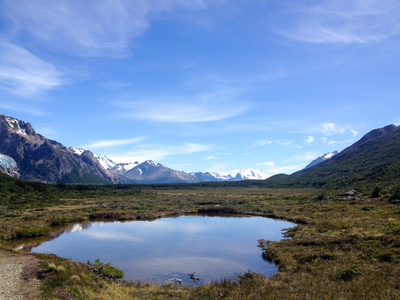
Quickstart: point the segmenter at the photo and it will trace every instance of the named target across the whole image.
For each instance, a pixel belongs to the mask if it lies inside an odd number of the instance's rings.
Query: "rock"
[[[357,192],[356,190],[352,190],[348,191],[344,193],[343,193],[339,196],[346,197],[351,197],[356,196]]]

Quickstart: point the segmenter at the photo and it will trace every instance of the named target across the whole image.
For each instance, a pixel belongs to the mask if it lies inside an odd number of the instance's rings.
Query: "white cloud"
[[[200,122],[207,122],[220,120],[235,117],[251,109],[249,105],[234,100],[238,95],[238,91],[231,89],[225,89],[216,92],[184,97],[166,97],[148,98],[137,101],[128,101],[116,103],[125,111],[120,115],[123,117],[139,119],[151,121],[179,123]]]
[[[141,137],[136,137],[136,138],[117,140],[107,140],[97,141],[87,145],[83,146],[82,148],[92,149],[93,148],[97,148],[114,147],[126,145],[136,143],[144,140],[147,138]]]
[[[2,11],[13,23],[12,33],[28,34],[51,47],[78,55],[109,56],[125,56],[132,40],[140,36],[149,28],[151,20],[160,14],[183,10],[190,11],[203,10],[212,5],[218,5],[226,1],[196,0],[192,1],[174,0],[107,0],[85,1],[72,0],[40,1],[22,0],[18,1],[2,1]]]
[[[0,41],[0,88],[10,93],[20,96],[29,97],[47,90],[53,89],[63,84],[62,75],[53,65],[43,61],[28,51],[20,47],[4,42]]]
[[[293,145],[293,141],[281,141],[278,143],[282,146],[289,147]]]
[[[354,136],[358,135],[359,132],[353,128],[349,125],[343,126],[338,126],[334,123],[330,123],[326,122],[327,123],[322,123],[320,126],[322,127],[321,131],[326,135],[330,136],[331,135],[340,134],[344,134],[348,132],[349,132]],[[325,141],[323,142],[326,142],[326,138]]]
[[[307,144],[311,144],[314,140],[314,137],[310,136],[308,136],[305,140],[305,141]]]
[[[338,133],[339,130],[336,128],[336,124],[334,123],[325,123],[321,124],[322,128],[322,132],[327,135],[330,135]]]
[[[274,167],[275,163],[274,165],[274,162],[266,162],[262,163],[256,165],[258,166],[265,166]]]
[[[353,129],[350,129],[350,132],[354,135],[352,136],[357,136],[359,132]]]
[[[252,146],[253,147],[257,146],[261,146],[261,147],[263,146],[272,144],[274,142],[267,140],[259,140],[255,142]]]
[[[205,157],[205,160],[218,160],[218,158],[212,155],[210,157],[209,155],[206,159]]]
[[[314,2],[312,6],[308,2],[303,4],[298,2],[290,7],[286,6],[286,11],[292,14],[289,16],[285,16],[286,23],[278,32],[292,39],[313,43],[341,43],[345,44],[378,42],[399,35],[400,31],[400,3],[396,0],[335,0],[331,1],[326,1]],[[293,20],[293,22],[287,22],[287,20]]]

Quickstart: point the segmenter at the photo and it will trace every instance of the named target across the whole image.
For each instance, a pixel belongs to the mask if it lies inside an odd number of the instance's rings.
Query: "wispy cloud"
[[[113,0],[79,1],[60,0],[56,1],[36,1],[22,0],[17,2],[13,1],[3,1],[2,10],[9,19],[13,21],[13,33],[17,32],[26,33],[45,44],[51,44],[52,48],[72,53],[76,55],[107,56],[125,56],[134,39],[142,35],[150,26],[151,19],[159,14],[182,10],[189,10],[193,11],[206,9],[210,5],[217,5],[226,1],[198,0],[188,2],[180,0],[145,1],[139,0]]]
[[[205,157],[205,160],[218,160],[218,158],[216,156],[212,155],[210,157],[209,155],[206,159]]]
[[[6,99],[7,100],[0,100],[0,109],[4,109],[13,111],[26,113],[33,116],[41,116],[45,115],[45,112],[39,109],[33,107],[25,103],[18,101],[17,100],[13,101],[12,105],[9,104],[10,100]],[[1,102],[9,102],[6,104]]]
[[[134,138],[129,139],[113,140],[107,140],[97,141],[87,145],[83,146],[83,148],[91,149],[93,148],[97,148],[114,147],[126,145],[136,143],[144,140],[147,138],[141,137],[136,137]]]
[[[239,102],[235,99],[238,97],[239,91],[232,89],[224,89],[216,92],[184,97],[164,97],[148,98],[135,101],[125,101],[116,104],[125,110],[121,115],[123,117],[161,122],[183,123],[196,122],[205,122],[216,121],[234,117],[244,113],[251,109],[250,105]]]
[[[180,145],[153,145],[149,144],[145,145],[141,145],[134,150],[114,155],[112,154],[106,155],[118,162],[130,162],[137,161],[142,162],[150,159],[152,160],[159,161],[164,159],[170,156],[191,154],[210,150],[211,148],[210,146],[187,142]]]
[[[257,164],[257,166],[265,166],[274,167],[275,163],[273,162],[265,162],[263,163]]]
[[[255,147],[258,146],[262,147],[263,146],[272,144],[273,142],[269,140],[260,140],[256,141],[255,143],[253,143],[251,147]]]
[[[357,43],[365,43],[381,41],[396,36],[400,33],[400,3],[396,0],[388,0],[384,1],[378,0],[336,0],[332,1],[325,1],[313,2],[313,5],[307,2],[293,4],[290,8],[286,7],[286,11],[290,12],[290,16],[286,16],[285,20],[294,20],[281,27],[278,32],[292,39],[313,43],[340,43],[344,44]]]
[[[22,48],[0,40],[0,88],[12,94],[25,97],[29,97],[47,90],[53,89],[63,84],[62,75],[53,65],[43,61],[28,51]]]

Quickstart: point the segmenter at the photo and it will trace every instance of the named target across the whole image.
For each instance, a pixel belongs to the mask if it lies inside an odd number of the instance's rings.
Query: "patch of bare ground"
[[[35,257],[31,255],[17,254],[7,251],[0,250],[0,300],[29,299],[41,299],[40,294],[40,281],[37,277],[37,271],[39,268],[39,260]]]

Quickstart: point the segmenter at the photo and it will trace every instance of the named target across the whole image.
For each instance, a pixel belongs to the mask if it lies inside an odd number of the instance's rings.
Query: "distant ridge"
[[[400,127],[395,125],[389,125],[385,127],[373,130],[365,135],[358,141],[330,159],[307,169],[299,171],[290,175],[276,175],[266,180],[266,184],[270,186],[276,186],[287,187],[291,186],[314,187],[338,187],[363,186],[379,184],[400,184]]]
[[[137,162],[131,163],[115,163],[112,159],[100,154],[96,154],[95,156],[103,167],[114,174],[121,182],[128,183],[152,184],[159,183],[190,183],[207,182],[230,181],[253,180],[262,180],[270,177],[261,170],[252,170],[252,169],[233,171],[232,174],[220,174],[213,172],[193,172],[189,173],[181,171],[174,170],[154,161],[150,160],[141,163]],[[75,149],[75,153],[80,153],[82,149]]]

